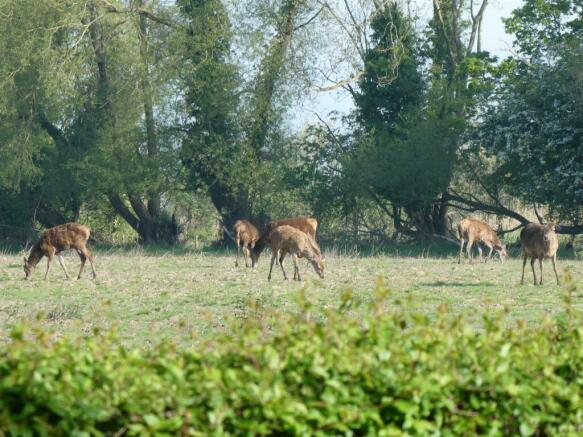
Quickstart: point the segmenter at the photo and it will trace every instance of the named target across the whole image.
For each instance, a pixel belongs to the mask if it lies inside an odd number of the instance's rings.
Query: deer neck
[[[28,263],[33,266],[36,266],[41,259],[43,258],[44,254],[42,250],[40,248],[40,243],[37,243],[32,249],[28,258]]]

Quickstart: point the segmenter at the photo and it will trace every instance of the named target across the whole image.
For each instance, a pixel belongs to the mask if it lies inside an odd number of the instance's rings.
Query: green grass
[[[284,281],[280,269],[275,267],[271,284],[267,280],[269,256],[263,256],[255,270],[234,266],[234,253],[232,249],[202,253],[183,250],[167,251],[160,249],[98,250],[96,256],[97,280],[91,280],[87,267],[82,280],[66,280],[56,259],[48,280],[44,281],[45,259],[38,267],[31,281],[24,281],[21,256],[0,250],[0,341],[6,341],[10,326],[22,319],[41,318],[43,324],[57,335],[67,332],[83,333],[98,328],[106,329],[115,325],[127,343],[146,346],[166,338],[190,345],[216,331],[229,331],[231,318],[262,317],[255,304],[263,308],[296,311],[299,290],[305,289],[308,298],[319,307],[335,308],[341,301],[343,292],[352,290],[356,300],[366,303],[373,299],[372,291],[377,280],[382,279],[392,292],[387,305],[395,305],[405,302],[413,309],[433,315],[441,304],[447,305],[453,314],[462,314],[479,325],[482,315],[503,312],[508,324],[521,320],[534,324],[564,311],[564,288],[556,286],[550,262],[545,263],[545,286],[532,286],[532,273],[527,269],[527,285],[520,286],[521,261],[515,258],[503,264],[497,260],[484,264],[457,264],[454,248],[440,258],[421,258],[428,251],[404,248],[389,255],[355,256],[356,251],[344,250],[325,253],[325,279],[320,280],[304,260],[300,265],[305,282]],[[577,289],[573,302],[580,310],[583,306],[583,260],[559,258],[559,267],[571,269]],[[76,275],[79,264],[76,254],[67,253],[66,263],[71,276]],[[285,263],[289,277],[293,275],[293,266],[289,258]],[[357,317],[360,310],[357,306],[353,312]]]

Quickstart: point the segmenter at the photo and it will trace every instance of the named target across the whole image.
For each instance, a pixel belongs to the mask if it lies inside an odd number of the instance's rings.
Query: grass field
[[[299,291],[304,289],[308,298],[320,307],[334,308],[339,304],[345,291],[350,289],[359,301],[366,303],[372,301],[375,284],[381,278],[391,291],[388,305],[406,304],[408,308],[433,315],[442,303],[454,314],[463,314],[479,325],[482,315],[505,312],[504,317],[510,324],[520,319],[533,324],[564,311],[565,288],[556,285],[550,261],[545,264],[545,286],[532,286],[532,271],[527,270],[527,284],[520,286],[521,261],[516,257],[502,264],[497,260],[483,264],[457,264],[455,250],[432,253],[402,249],[387,255],[369,256],[342,255],[324,252],[326,269],[324,280],[319,279],[305,260],[300,266],[305,282],[284,281],[280,269],[275,267],[271,284],[267,280],[269,257],[263,255],[256,269],[236,268],[232,249],[225,252],[147,251],[138,248],[130,250],[96,250],[97,280],[91,280],[88,268],[82,280],[66,280],[56,259],[48,280],[43,280],[46,261],[41,262],[30,281],[24,281],[21,256],[7,252],[0,253],[0,339],[5,342],[11,325],[23,319],[34,319],[41,315],[42,324],[59,334],[65,332],[89,332],[95,328],[107,328],[115,324],[127,344],[143,346],[168,338],[182,344],[191,344],[215,331],[231,329],[230,319],[257,316],[257,302],[261,308],[291,311],[297,310]],[[577,290],[574,295],[574,305],[583,309],[583,261],[564,257],[559,259],[559,268],[571,270]],[[65,262],[72,277],[76,276],[79,263],[76,253],[67,253]],[[288,275],[294,275],[290,258],[285,262]],[[355,308],[355,315],[364,310]]]

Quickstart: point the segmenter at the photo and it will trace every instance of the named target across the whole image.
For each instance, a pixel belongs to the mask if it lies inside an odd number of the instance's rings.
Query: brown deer
[[[269,222],[262,236],[256,244],[254,249],[254,253],[257,259],[265,248],[266,246],[270,245],[270,236],[273,230],[280,226],[285,225],[290,226],[299,230],[310,236],[314,241],[317,247],[316,233],[318,225],[318,221],[314,218],[308,217],[298,217],[282,220]],[[276,263],[278,263],[280,259],[276,258]]]
[[[237,247],[237,256],[235,266],[238,266],[239,255],[241,246],[242,246],[245,262],[245,266],[249,268],[248,257],[251,256],[251,263],[252,267],[255,267],[258,259],[258,254],[253,250],[257,242],[260,238],[260,234],[257,228],[247,220],[239,220],[234,224],[233,230]]]
[[[528,223],[522,230],[520,234],[520,239],[522,244],[523,258],[523,264],[521,284],[524,284],[524,275],[527,258],[531,256],[531,265],[534,278],[534,285],[537,285],[537,281],[534,264],[536,259],[538,258],[541,272],[539,284],[543,285],[543,262],[544,258],[551,258],[556,279],[558,286],[560,283],[556,265],[556,260],[558,245],[558,239],[555,230],[555,224],[546,224]]]
[[[283,225],[275,228],[271,233],[270,238],[270,242],[272,253],[271,264],[268,279],[270,281],[274,263],[279,254],[279,260],[285,281],[288,279],[283,265],[283,260],[287,254],[291,254],[294,264],[294,280],[301,281],[298,263],[298,258],[305,258],[309,260],[317,274],[322,278],[324,277],[324,266],[319,247],[311,236],[295,228],[288,225]]]
[[[478,243],[479,259],[481,263],[482,260],[482,250],[479,244],[483,244],[489,248],[489,252],[486,258],[487,262],[491,257],[493,250],[497,251],[502,261],[507,257],[506,248],[494,231],[487,223],[474,218],[466,218],[461,220],[457,227],[460,241],[460,249],[458,263],[461,263],[463,253],[464,243],[467,243],[466,248],[467,255],[472,263],[472,247],[474,242]]]
[[[88,227],[77,223],[68,223],[45,230],[42,234],[39,241],[33,246],[28,257],[24,257],[24,269],[27,280],[30,279],[33,272],[37,265],[44,256],[47,256],[47,268],[44,278],[47,279],[50,269],[52,259],[56,254],[68,280],[69,276],[62,257],[61,252],[65,250],[72,249],[76,250],[81,260],[81,267],[77,279],[80,279],[83,271],[86,260],[89,260],[94,278],[97,276],[93,264],[93,256],[87,247],[87,242],[90,235],[90,231]]]

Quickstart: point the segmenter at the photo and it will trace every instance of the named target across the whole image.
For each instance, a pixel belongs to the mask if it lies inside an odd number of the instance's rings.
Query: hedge
[[[403,310],[384,312],[378,302],[364,318],[356,319],[347,311],[330,311],[316,318],[307,305],[299,314],[276,313],[241,322],[235,334],[218,334],[211,340],[186,349],[165,342],[150,349],[127,348],[113,333],[95,333],[87,337],[64,337],[56,339],[44,330],[21,325],[14,328],[11,341],[0,352],[0,435],[341,435],[400,436],[546,435],[567,436],[583,435],[583,329],[580,317],[569,312],[569,321],[551,320],[536,327],[519,324],[508,328],[501,320],[486,318],[479,329],[443,311],[431,319]]]

